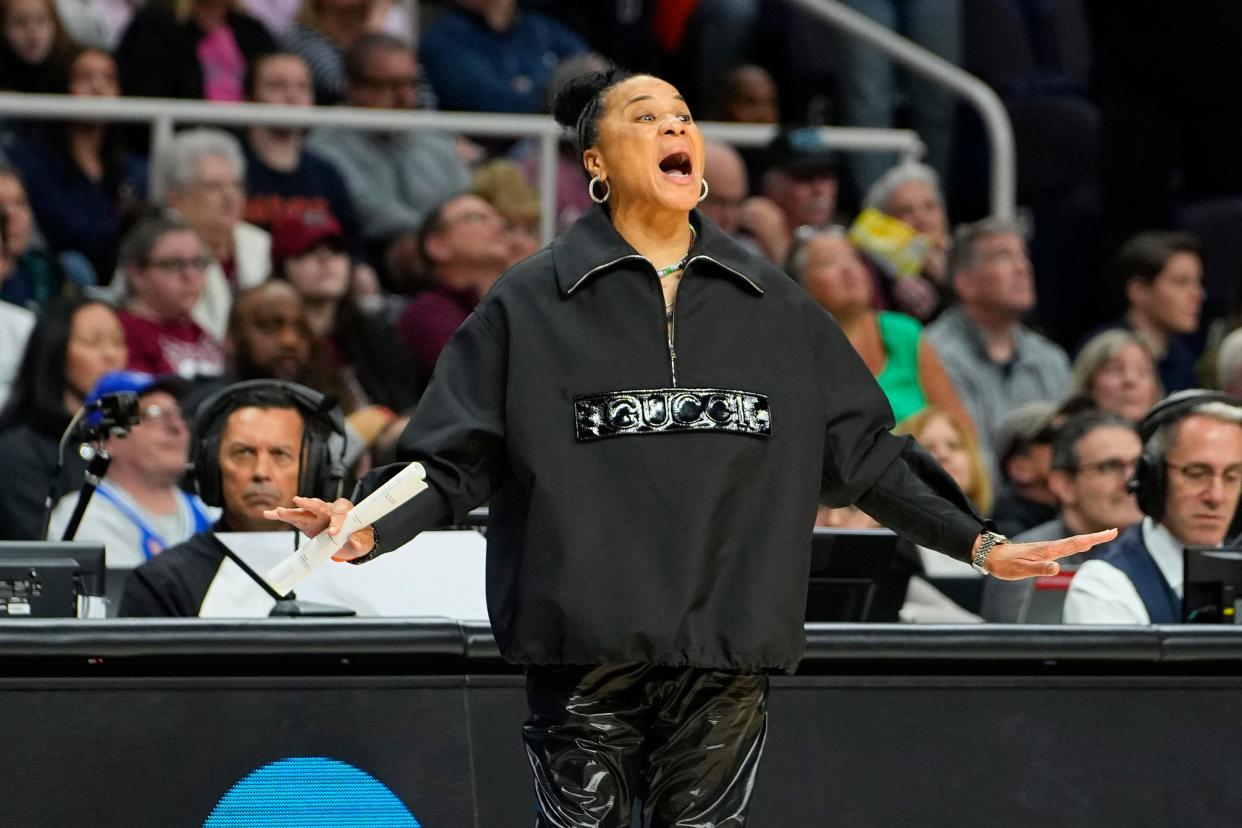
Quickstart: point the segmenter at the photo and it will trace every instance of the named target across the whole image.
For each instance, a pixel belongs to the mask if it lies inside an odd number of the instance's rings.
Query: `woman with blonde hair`
[[[506,267],[512,266],[540,249],[540,207],[538,193],[527,180],[520,166],[515,162],[504,159],[497,159],[488,163],[476,170],[472,178],[471,191],[491,204],[506,220],[506,233],[510,254]]]
[[[972,430],[960,416],[951,411],[930,406],[900,422],[893,432],[899,434],[910,434],[939,463],[982,514],[989,514],[993,504],[993,491],[983,458]],[[974,578],[975,572],[957,561],[948,560],[923,546],[915,546],[918,569],[910,578],[905,601],[900,612],[901,621],[917,623],[977,623],[983,621],[981,617],[956,603],[926,579],[937,575]]]
[[[968,422],[961,415],[949,410],[929,406],[898,423],[893,433],[911,435],[939,462],[982,514],[989,514],[993,505],[994,495],[984,460],[973,431]]]

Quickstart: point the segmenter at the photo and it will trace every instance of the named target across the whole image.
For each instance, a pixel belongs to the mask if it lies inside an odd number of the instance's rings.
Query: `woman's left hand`
[[[990,575],[1005,580],[1018,580],[1031,577],[1057,575],[1060,571],[1058,559],[1085,551],[1099,544],[1113,540],[1117,535],[1117,528],[1099,532],[1074,536],[1058,540],[1042,542],[996,544],[990,551],[984,567]]]

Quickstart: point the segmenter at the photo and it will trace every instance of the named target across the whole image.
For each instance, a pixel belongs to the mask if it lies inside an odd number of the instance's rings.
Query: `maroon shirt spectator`
[[[440,352],[448,340],[503,271],[509,258],[509,246],[504,219],[498,211],[482,198],[471,193],[450,197],[432,210],[419,233],[419,247],[428,266],[432,284],[411,300],[398,319],[397,330],[424,379],[429,377]]]
[[[398,331],[408,350],[421,377],[429,378],[440,353],[448,341],[477,305],[479,297],[473,288],[456,289],[443,285],[434,285],[412,298],[398,321]]]
[[[140,222],[127,236],[121,246],[120,258],[126,281],[126,304],[120,315],[130,354],[129,368],[155,374],[174,373],[186,378],[217,375],[223,372],[224,356],[220,343],[193,321],[190,314],[203,289],[205,271],[210,261],[198,235],[185,220],[167,215],[159,215]]]
[[[130,365],[133,370],[159,374],[175,373],[185,377],[219,374],[223,368],[223,353],[220,345],[191,319],[166,322],[143,318],[128,310],[121,310],[119,314],[130,356]]]

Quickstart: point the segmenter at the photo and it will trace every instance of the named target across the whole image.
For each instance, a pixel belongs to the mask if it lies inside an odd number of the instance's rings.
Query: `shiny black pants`
[[[522,731],[534,778],[538,809],[537,828],[627,828],[633,826],[637,800],[642,802],[643,828],[737,828],[743,826],[766,734],[767,676],[640,664],[587,667],[532,667],[527,669],[527,691],[531,714]]]

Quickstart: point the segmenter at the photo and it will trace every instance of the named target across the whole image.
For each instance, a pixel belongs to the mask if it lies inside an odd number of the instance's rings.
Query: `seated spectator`
[[[581,162],[571,141],[562,139],[558,144],[556,164],[556,232],[562,232],[593,206],[586,189],[586,183]],[[582,74],[605,71],[610,65],[609,61],[597,53],[586,52],[562,62],[551,75],[548,86],[548,92],[541,112],[548,113],[556,94],[566,83]],[[528,181],[538,183],[540,158],[539,142],[533,139],[525,139],[514,146],[511,156],[521,164]]]
[[[214,533],[282,531],[286,525],[267,518],[264,513],[279,506],[291,507],[295,495],[336,499],[336,480],[328,480],[323,471],[314,479],[309,470],[330,464],[307,465],[301,458],[324,453],[329,436],[328,415],[314,415],[280,386],[233,390],[226,389],[227,398],[206,400],[195,421],[194,475],[205,502],[222,508],[218,524],[167,550],[133,571],[126,581],[119,615],[145,617],[197,617],[226,557],[222,543]]]
[[[934,350],[924,339],[921,325],[912,317],[889,311],[876,312],[871,305],[871,285],[863,261],[839,227],[815,233],[799,241],[791,257],[790,275],[803,286],[815,301],[831,313],[874,375],[889,401],[895,418],[899,423],[930,405],[949,411],[969,424],[969,418]]]
[[[930,406],[899,422],[894,430],[894,434],[909,434],[930,454],[936,459],[972,502],[981,514],[990,514],[993,508],[993,488],[976,438],[968,421],[949,411]]]
[[[21,171],[34,215],[50,248],[59,252],[74,251],[87,259],[98,281],[106,283],[114,273],[120,229],[146,193],[146,163],[122,149],[119,127],[105,122],[74,122],[31,125],[8,150],[11,161]],[[70,59],[67,87],[56,90],[80,97],[115,98],[120,96],[115,63],[110,55],[98,49],[79,49]]]
[[[335,165],[346,181],[362,231],[367,241],[381,250],[400,236],[420,226],[433,204],[468,187],[468,170],[457,154],[452,137],[419,130],[369,132],[343,127],[324,127],[313,130],[308,141],[308,147]],[[354,106],[391,110],[414,110],[418,68],[412,48],[389,35],[371,34],[358,39],[346,54],[347,103]]]
[[[1202,266],[1196,240],[1187,234],[1153,231],[1140,234],[1128,240],[1120,249],[1113,264],[1116,283],[1124,285],[1128,307],[1123,317],[1114,327],[1126,328],[1144,335],[1155,350],[1160,381],[1166,394],[1199,385],[1195,369],[1196,354],[1182,336],[1196,331],[1205,294],[1202,285]]]
[[[938,176],[931,166],[908,160],[889,170],[866,192],[862,207],[876,209],[909,225],[929,240],[919,279],[898,278],[884,282],[887,298],[892,306],[923,321],[933,319],[952,300],[947,277],[947,256],[950,243],[949,224]]]
[[[302,57],[311,71],[315,102],[319,105],[338,104],[344,99],[346,82],[345,54],[359,38],[374,30],[371,17],[374,0],[306,0],[297,23],[282,38],[283,48]]]
[[[341,7],[343,12],[356,14],[359,10],[366,13],[362,17],[366,31],[380,31],[406,39],[411,38],[412,26],[408,8],[411,4],[405,0],[370,0],[362,3],[354,2]],[[300,16],[304,18],[318,16],[321,20],[325,15],[307,10],[311,3],[303,4],[302,0],[241,0],[248,12],[260,19],[275,36],[287,36],[294,28]]]
[[[1086,395],[1099,408],[1119,415],[1134,423],[1139,422],[1163,395],[1156,372],[1153,351],[1144,336],[1123,329],[1099,333],[1083,346],[1072,365],[1070,393]]]
[[[716,140],[704,140],[705,166],[704,175],[711,178],[708,192],[698,209],[728,234],[736,238],[742,234],[742,206],[749,194],[745,165],[737,151],[730,145]]]
[[[115,52],[125,94],[134,96],[200,99],[235,102],[244,100],[244,79],[253,61],[260,55],[276,49],[276,42],[261,22],[238,9],[231,0],[188,0],[173,7],[160,3],[147,3],[135,12]]]
[[[928,339],[935,348],[973,420],[986,454],[995,459],[995,437],[1001,421],[1018,406],[1038,400],[1059,400],[1064,396],[1069,384],[1069,362],[1063,351],[1055,344],[1021,324],[1021,319],[1036,303],[1032,269],[1021,234],[1010,223],[989,219],[958,228],[948,263],[949,276],[960,304],[944,312],[927,330]]]
[[[270,274],[270,237],[267,232],[241,220],[245,205],[245,163],[238,141],[226,132],[209,129],[196,129],[178,134],[156,162],[157,190],[164,192],[167,204],[186,218],[206,246],[210,258],[202,294],[193,311],[194,320],[216,339],[223,337],[233,293],[240,289],[262,283]]]
[[[183,542],[196,533],[208,529],[213,521],[209,511],[197,497],[184,493],[178,486],[188,463],[189,430],[178,405],[178,397],[183,389],[181,382],[138,372],[112,372],[101,378],[86,400],[88,404],[99,400],[102,395],[123,392],[137,393],[141,420],[125,437],[109,437],[104,444],[112,459],[105,476],[92,497],[74,537],[78,540],[103,543],[108,568],[136,567],[168,547]],[[47,538],[51,541],[62,537],[78,502],[78,493],[72,492],[63,496],[52,512]]]
[[[471,191],[489,203],[501,214],[506,224],[506,234],[510,251],[506,269],[531,255],[542,247],[540,239],[540,206],[538,192],[526,180],[520,167],[512,161],[500,159],[488,163],[478,169],[472,178]]]
[[[276,276],[288,281],[300,293],[312,335],[318,346],[319,359],[329,383],[323,390],[334,394],[347,414],[376,403],[398,411],[416,404],[421,389],[402,350],[394,345],[393,329],[384,319],[361,309],[350,297],[350,263],[340,225],[330,214],[308,214],[283,218],[273,227],[273,269]]]
[[[708,192],[698,209],[745,247],[760,257],[765,257],[783,268],[787,262],[790,239],[787,223],[782,212],[773,202],[763,197],[749,197],[749,183],[745,164],[738,150],[726,143],[706,139],[704,143],[705,157],[705,176],[710,179]]]
[[[128,233],[121,246],[120,259],[127,287],[126,302],[119,315],[124,328],[131,369],[154,374],[175,374],[187,380],[202,376],[216,376],[223,372],[223,353],[219,342],[193,319],[192,312],[203,290],[206,269],[210,262],[199,236],[188,222],[174,215],[158,215],[142,220]]]
[[[1141,516],[1129,485],[1142,448],[1138,433],[1132,421],[1111,412],[1102,410],[1074,415],[1059,426],[1052,442],[1052,458],[1048,484],[1059,504],[1057,517],[1013,537],[1014,542],[1047,540],[1116,528],[1122,530],[1139,521]],[[1022,623],[1035,587],[1035,579],[1019,582],[988,577],[985,582],[981,614],[988,622]],[[1098,549],[1059,560],[1062,567],[1077,567],[1097,553]]]
[[[780,124],[780,102],[776,84],[771,74],[760,65],[744,64],[735,67],[726,73],[720,82],[720,90],[713,111],[713,119],[726,122],[762,124]]]
[[[930,406],[900,422],[893,431],[898,434],[910,434],[939,463],[982,514],[988,514],[992,505],[992,489],[980,450],[968,422],[956,414]],[[928,561],[939,567],[946,567],[943,557],[924,547],[916,547],[911,558],[914,569],[900,613],[900,620],[915,623],[979,623],[982,619],[955,602],[922,577]],[[977,578],[976,572],[960,562],[948,562],[949,568],[961,570],[965,577]]]
[[[1015,408],[1002,422],[997,435],[996,478],[1004,485],[991,516],[1000,532],[1012,538],[1056,517],[1057,500],[1048,483],[1052,465],[1052,446],[1058,409],[1056,403],[1037,401]]]
[[[428,268],[431,285],[412,298],[399,317],[396,328],[423,380],[429,379],[442,348],[503,271],[510,252],[503,233],[503,220],[498,212],[484,200],[472,194],[461,194],[447,200],[432,211],[419,233],[418,244]]]
[[[783,261],[791,242],[800,228],[824,228],[835,224],[838,193],[838,163],[836,154],[824,146],[816,129],[808,128],[781,133],[773,141],[767,151],[767,170],[762,174],[760,188],[762,196],[776,206],[784,217],[785,241],[783,248],[768,251],[774,261]]]
[[[1238,328],[1226,335],[1219,346],[1216,363],[1217,371],[1217,387],[1224,392],[1236,397],[1242,397],[1242,328]]]
[[[229,385],[255,379],[274,379],[293,382],[327,392],[326,372],[321,368],[301,295],[286,281],[273,279],[254,287],[241,290],[234,300],[224,341],[225,373],[217,378],[197,381],[181,401],[183,411],[189,419],[195,415],[201,402]]]
[[[446,110],[533,113],[541,111],[551,75],[562,60],[587,51],[586,44],[576,33],[555,19],[518,8],[517,0],[454,0],[453,5],[424,30],[419,48],[428,79],[436,91],[441,107]]]
[[[239,293],[234,302],[224,343],[226,358],[226,378],[234,382],[256,379],[276,379],[314,386],[311,380],[313,337],[301,294],[288,281],[270,280]]]
[[[746,166],[738,150],[726,143],[706,139],[704,143],[705,157],[705,176],[710,179],[708,192],[698,209],[745,247],[757,255],[768,259],[783,268],[787,261],[790,242],[788,227],[783,214],[775,204],[763,197],[750,198]]]
[[[60,262],[35,245],[35,230],[32,212],[20,177],[15,169],[0,165],[0,220],[3,224],[3,230],[0,234],[0,300],[35,312],[58,296],[76,294],[83,283],[74,280]],[[78,277],[85,283],[93,274],[82,272]],[[84,263],[81,270],[90,271]],[[20,356],[20,349],[13,358]]]
[[[0,88],[20,92],[50,94],[63,91],[63,81],[68,59],[73,43],[65,31],[53,0],[4,0],[0,5]]]
[[[13,382],[17,374],[21,358],[35,324],[35,314],[25,308],[0,300],[0,409],[1,411],[9,398]]]
[[[1110,624],[1164,624],[1182,622],[1183,551],[1186,546],[1220,546],[1227,536],[1242,492],[1242,402],[1213,392],[1191,390],[1175,393],[1157,405],[1138,427],[1144,449],[1135,474],[1137,504],[1145,517],[1111,542],[1096,549],[1093,558],[1082,565],[1071,582],[1063,614],[1065,623]]]
[[[0,414],[0,463],[6,470],[0,477],[0,540],[34,540],[44,538],[45,501],[54,484],[58,495],[81,487],[84,465],[76,450],[67,447],[60,466],[58,444],[74,413],[81,407],[86,396],[104,374],[127,367],[127,352],[122,326],[111,307],[95,299],[57,298],[41,314],[31,334],[6,406]]]
[[[349,193],[339,171],[323,158],[305,149],[306,129],[299,127],[275,126],[255,126],[247,130],[244,145],[246,156],[246,190],[245,221],[269,231],[274,223],[283,217],[313,211],[330,213],[339,221],[347,239],[352,241],[361,238]],[[313,105],[309,70],[301,56],[285,52],[275,52],[257,58],[248,77],[247,98],[258,103],[299,106]]]

